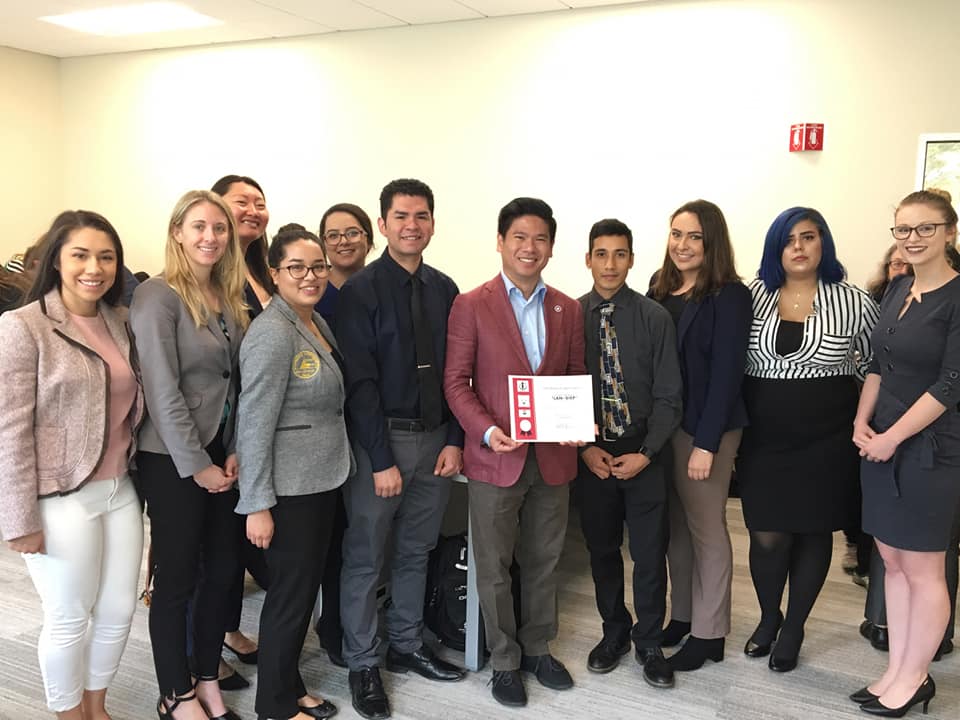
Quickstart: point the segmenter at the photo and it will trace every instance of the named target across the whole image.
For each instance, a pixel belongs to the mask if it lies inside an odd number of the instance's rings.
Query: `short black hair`
[[[592,252],[595,239],[602,236],[622,236],[627,238],[629,252],[633,255],[633,237],[632,232],[628,226],[620,220],[613,218],[608,218],[596,222],[591,228],[589,235],[589,243],[588,252]]]
[[[382,190],[380,196],[380,217],[385,219],[388,212],[396,195],[407,195],[426,199],[431,216],[434,212],[434,196],[430,187],[425,183],[417,179],[401,178],[389,182]]]
[[[303,225],[296,223],[288,223],[280,228],[272,241],[268,251],[268,259],[270,267],[278,269],[286,254],[286,247],[290,244],[299,240],[306,240],[317,244],[320,248],[326,261],[326,249],[318,236],[306,229]]]
[[[499,236],[505,236],[513,222],[522,216],[529,215],[538,217],[545,221],[548,226],[550,242],[554,244],[557,224],[551,207],[544,201],[540,199],[527,197],[520,197],[512,200],[501,209],[498,216],[498,232]]]

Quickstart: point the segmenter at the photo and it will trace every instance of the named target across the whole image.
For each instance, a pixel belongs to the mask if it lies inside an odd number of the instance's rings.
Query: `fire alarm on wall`
[[[823,145],[824,123],[800,123],[791,125],[790,132],[790,143],[789,148],[791,152],[810,151],[822,151]]]

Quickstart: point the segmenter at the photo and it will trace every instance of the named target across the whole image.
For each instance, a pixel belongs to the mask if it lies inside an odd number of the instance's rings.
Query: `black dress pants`
[[[321,645],[330,652],[342,655],[343,631],[340,616],[340,597],[341,593],[340,578],[342,567],[342,552],[344,535],[346,530],[347,520],[342,491],[339,487],[336,491],[335,510],[326,565],[321,582],[322,604],[322,613],[317,626],[317,631]]]
[[[665,468],[656,457],[643,471],[629,480],[602,479],[590,472],[581,461],[579,479],[581,524],[589,553],[598,609],[603,622],[603,637],[620,643],[630,636],[637,648],[659,647],[664,621],[667,585],[666,554],[669,537]],[[624,603],[624,566],[621,553],[624,521],[628,529],[630,554],[634,564],[632,579],[633,585],[635,625]],[[615,456],[635,451],[640,443],[635,438],[612,443],[597,444]]]
[[[260,618],[257,695],[255,707],[259,717],[290,718],[299,713],[297,700],[307,694],[299,669],[299,660],[326,562],[337,497],[336,490],[300,496],[279,496],[271,511],[275,527],[270,546],[264,551],[269,579],[269,583]]]
[[[190,478],[180,478],[170,455],[139,451],[137,458],[141,484],[150,518],[154,586],[149,617],[149,628],[159,688],[163,695],[184,695],[192,689],[191,673],[204,678],[216,678],[225,625],[227,594],[240,560],[236,538],[243,519],[233,512],[239,498],[236,488],[220,493],[209,493]],[[206,449],[214,464],[222,466],[225,456],[220,434]],[[191,661],[187,656],[187,608],[192,598],[193,602],[193,647]]]

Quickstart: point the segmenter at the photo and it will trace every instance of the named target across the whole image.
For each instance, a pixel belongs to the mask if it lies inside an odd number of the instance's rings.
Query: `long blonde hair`
[[[249,323],[248,308],[244,301],[245,272],[243,259],[232,211],[218,194],[205,190],[194,190],[186,193],[178,201],[173,209],[168,228],[163,277],[185,305],[198,328],[207,324],[209,312],[200,287],[182,247],[175,237],[175,232],[182,227],[186,215],[191,208],[200,203],[209,203],[222,211],[228,224],[228,240],[225,253],[211,270],[211,284],[234,319],[241,327],[246,328]]]

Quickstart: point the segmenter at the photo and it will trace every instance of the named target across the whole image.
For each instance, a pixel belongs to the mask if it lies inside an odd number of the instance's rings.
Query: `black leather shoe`
[[[878,696],[869,691],[869,687],[865,686],[859,690],[849,695],[850,700],[860,705],[879,699]]]
[[[384,720],[391,716],[389,702],[383,686],[378,667],[366,667],[358,671],[349,671],[349,682],[352,698],[352,706],[359,715],[370,720]]]
[[[656,688],[669,688],[674,686],[674,672],[664,657],[662,650],[658,647],[652,648],[636,648],[635,655],[637,662],[643,666],[643,673],[645,681],[650,685]]]
[[[323,720],[332,717],[338,713],[338,707],[324,698],[318,706],[309,707],[298,704],[298,708],[301,713],[308,715],[319,720]]]
[[[535,656],[524,655],[521,657],[520,670],[534,674],[542,686],[555,690],[565,690],[573,687],[573,680],[564,665],[550,654]]]
[[[592,672],[601,674],[609,672],[618,666],[621,657],[627,654],[632,646],[628,638],[621,643],[604,638],[590,651],[586,667]]]
[[[878,651],[887,652],[889,648],[889,644],[888,631],[886,627],[877,625],[868,620],[864,620],[860,625],[859,632],[864,638],[868,639],[872,647]]]
[[[771,648],[776,638],[783,621],[783,615],[778,611],[776,621],[765,626],[762,619],[760,623],[745,645],[743,653],[750,657],[757,658],[766,656],[770,654]]]
[[[492,694],[495,700],[503,705],[513,707],[521,707],[527,705],[527,696],[519,670],[512,670],[508,671],[494,671],[491,681],[492,685]]]
[[[461,680],[466,675],[465,671],[437,657],[428,646],[422,645],[419,650],[405,654],[394,651],[392,647],[388,650],[386,658],[386,667],[389,671],[397,673],[405,673],[411,670],[425,678],[436,681],[452,682]]]
[[[667,626],[663,629],[660,647],[673,647],[679,645],[683,640],[691,631],[691,623],[689,622],[675,620],[671,619]]]
[[[798,631],[783,629],[770,656],[768,664],[771,671],[783,673],[792,671],[797,667],[799,654],[804,638],[803,630]]]

